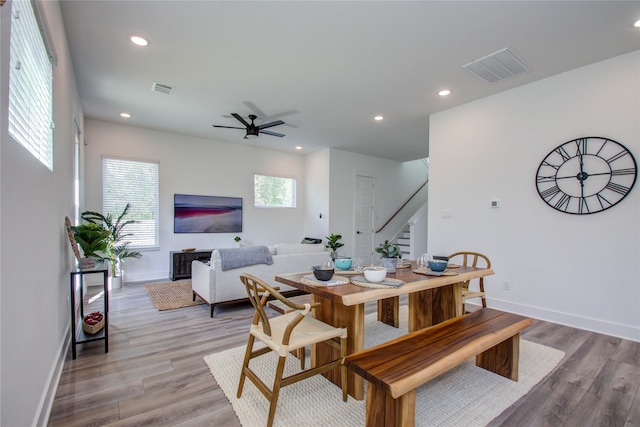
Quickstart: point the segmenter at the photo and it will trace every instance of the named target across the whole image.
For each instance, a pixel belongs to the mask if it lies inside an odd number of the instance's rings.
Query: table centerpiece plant
[[[381,264],[386,268],[388,272],[393,273],[396,271],[396,267],[398,260],[402,258],[402,253],[399,248],[391,243],[386,239],[385,242],[381,244],[374,250],[381,255]]]
[[[340,242],[341,238],[342,240],[342,235],[333,233],[326,237],[327,241],[325,247],[331,249],[331,257],[334,261],[337,257],[337,249],[344,246],[344,243]]]

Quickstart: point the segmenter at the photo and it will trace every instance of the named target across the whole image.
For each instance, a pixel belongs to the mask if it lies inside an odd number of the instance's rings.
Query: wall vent
[[[171,94],[174,88],[171,86],[165,84],[157,83],[159,82],[154,82],[152,86],[152,91],[167,94]]]
[[[508,48],[500,50],[475,61],[468,63],[462,67],[466,69],[478,77],[487,82],[492,84],[530,71],[530,68],[521,60],[512,53]]]

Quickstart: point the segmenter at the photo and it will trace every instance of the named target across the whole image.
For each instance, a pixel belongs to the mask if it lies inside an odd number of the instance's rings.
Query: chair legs
[[[297,350],[298,355],[302,354],[301,359],[301,372],[288,377],[284,379],[284,373],[286,357],[279,357],[272,389],[270,390],[249,367],[250,360],[271,351],[267,346],[254,352],[253,347],[256,338],[250,334],[247,344],[238,386],[237,397],[241,397],[245,381],[247,377],[251,380],[258,389],[270,402],[267,427],[271,427],[274,421],[280,389],[285,385],[289,385],[312,376],[329,370],[338,367],[340,368],[343,401],[347,403],[348,397],[348,386],[347,367],[344,363],[347,353],[347,338],[340,338],[340,345],[339,343],[341,358],[324,366],[309,369],[308,371],[304,371],[304,348]],[[331,345],[338,346],[337,342],[330,340]]]

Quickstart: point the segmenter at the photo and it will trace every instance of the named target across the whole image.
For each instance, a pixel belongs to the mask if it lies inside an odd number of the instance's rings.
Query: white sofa
[[[245,288],[239,277],[241,273],[249,273],[263,280],[274,287],[279,287],[281,292],[295,291],[296,289],[275,281],[274,276],[278,274],[311,271],[312,265],[321,265],[323,261],[331,260],[330,254],[322,244],[278,244],[268,247],[273,261],[272,265],[258,264],[222,271],[220,254],[218,250],[214,250],[209,265],[199,261],[192,261],[192,288],[194,300],[198,296],[210,305],[210,316],[213,317],[215,304],[234,302],[248,298]]]

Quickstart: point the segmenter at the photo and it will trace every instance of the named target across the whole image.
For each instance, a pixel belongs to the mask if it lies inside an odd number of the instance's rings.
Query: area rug
[[[144,287],[150,298],[154,306],[160,311],[177,309],[202,304],[205,302],[198,297],[193,301],[191,285],[191,280],[184,280],[182,281],[153,283],[145,285]]]
[[[475,366],[475,360],[471,359],[419,388],[417,392],[416,413],[416,426],[484,426],[515,402],[554,369],[564,356],[563,352],[521,339],[519,370],[519,381],[515,382]],[[349,426],[363,426],[365,419],[365,401],[357,401],[351,397],[344,403],[339,389],[323,377],[318,375],[281,389],[273,426]],[[240,370],[245,350],[245,345],[207,356],[204,359],[215,379],[231,403],[243,427],[265,426],[267,419],[269,402],[248,379],[245,383],[242,398],[236,398]],[[365,316],[365,347],[369,347],[407,333],[406,316],[406,305],[401,310],[401,327],[396,329],[376,321],[376,313]],[[271,352],[251,361],[252,367],[267,384],[272,384],[277,360]],[[299,371],[299,361],[291,355],[285,370],[286,376]]]

